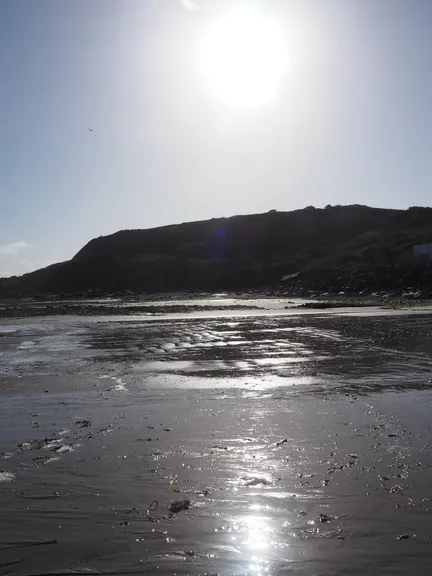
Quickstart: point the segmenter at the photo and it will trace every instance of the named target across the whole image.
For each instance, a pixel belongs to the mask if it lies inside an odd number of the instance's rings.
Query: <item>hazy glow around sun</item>
[[[213,24],[208,31],[203,40],[200,53],[203,74],[217,95],[233,106],[245,108],[259,107],[272,99],[282,79],[287,64],[287,53],[283,34],[277,24],[262,14],[246,8],[238,8]]]

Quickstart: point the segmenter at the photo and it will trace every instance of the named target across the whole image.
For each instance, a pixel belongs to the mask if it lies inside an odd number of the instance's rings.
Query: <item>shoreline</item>
[[[430,574],[430,501],[432,369],[430,319],[414,310],[387,310],[376,308],[320,310],[287,309],[282,308],[192,312],[173,322],[168,316],[57,317],[7,320],[0,329],[1,381],[0,433],[3,451],[0,457],[0,490],[3,504],[0,516],[9,529],[3,541],[2,562],[13,564],[13,575],[82,573],[215,574],[281,574],[294,570],[298,574],[368,573],[370,566],[380,565],[382,574]]]
[[[333,313],[338,312],[351,312],[355,310],[368,310],[376,313],[380,311],[391,312],[415,312],[432,310],[432,301],[408,298],[388,298],[352,297],[344,296],[316,298],[286,298],[262,296],[243,296],[218,295],[213,297],[181,299],[174,297],[170,300],[114,299],[99,299],[93,302],[89,300],[58,301],[54,300],[44,302],[39,300],[32,302],[25,300],[0,302],[0,322],[17,319],[66,317],[101,318],[139,317],[141,319],[156,319],[214,315],[218,316],[231,315],[289,314],[301,314],[323,312]]]

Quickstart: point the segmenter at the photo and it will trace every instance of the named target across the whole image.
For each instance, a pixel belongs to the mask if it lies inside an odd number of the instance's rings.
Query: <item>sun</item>
[[[287,63],[287,53],[283,34],[277,24],[262,14],[245,8],[238,8],[213,24],[204,36],[200,52],[200,61],[203,74],[216,94],[232,106],[244,108],[255,108],[263,105],[272,99],[282,79]]]

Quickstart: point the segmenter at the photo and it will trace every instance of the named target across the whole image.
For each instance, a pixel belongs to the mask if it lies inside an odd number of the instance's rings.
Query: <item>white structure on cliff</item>
[[[426,258],[432,261],[432,243],[422,243],[424,244],[413,245],[412,250],[413,256],[417,258],[421,257],[422,258]]]

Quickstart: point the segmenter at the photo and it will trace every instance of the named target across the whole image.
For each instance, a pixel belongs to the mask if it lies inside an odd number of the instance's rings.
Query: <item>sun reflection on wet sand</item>
[[[243,557],[246,571],[245,574],[252,576],[260,576],[271,574],[271,563],[267,557],[272,546],[276,544],[274,541],[274,532],[271,525],[272,517],[262,513],[267,508],[254,503],[249,509],[250,514],[236,518],[233,522],[230,536],[232,544]]]
[[[256,514],[259,510],[260,506],[252,506],[251,511],[255,513],[244,518],[244,523],[246,534],[246,538],[244,544],[249,555],[248,571],[252,574],[258,576],[265,574],[269,574],[270,570],[270,563],[264,558],[271,544],[271,537],[272,531],[269,522],[272,518]]]

